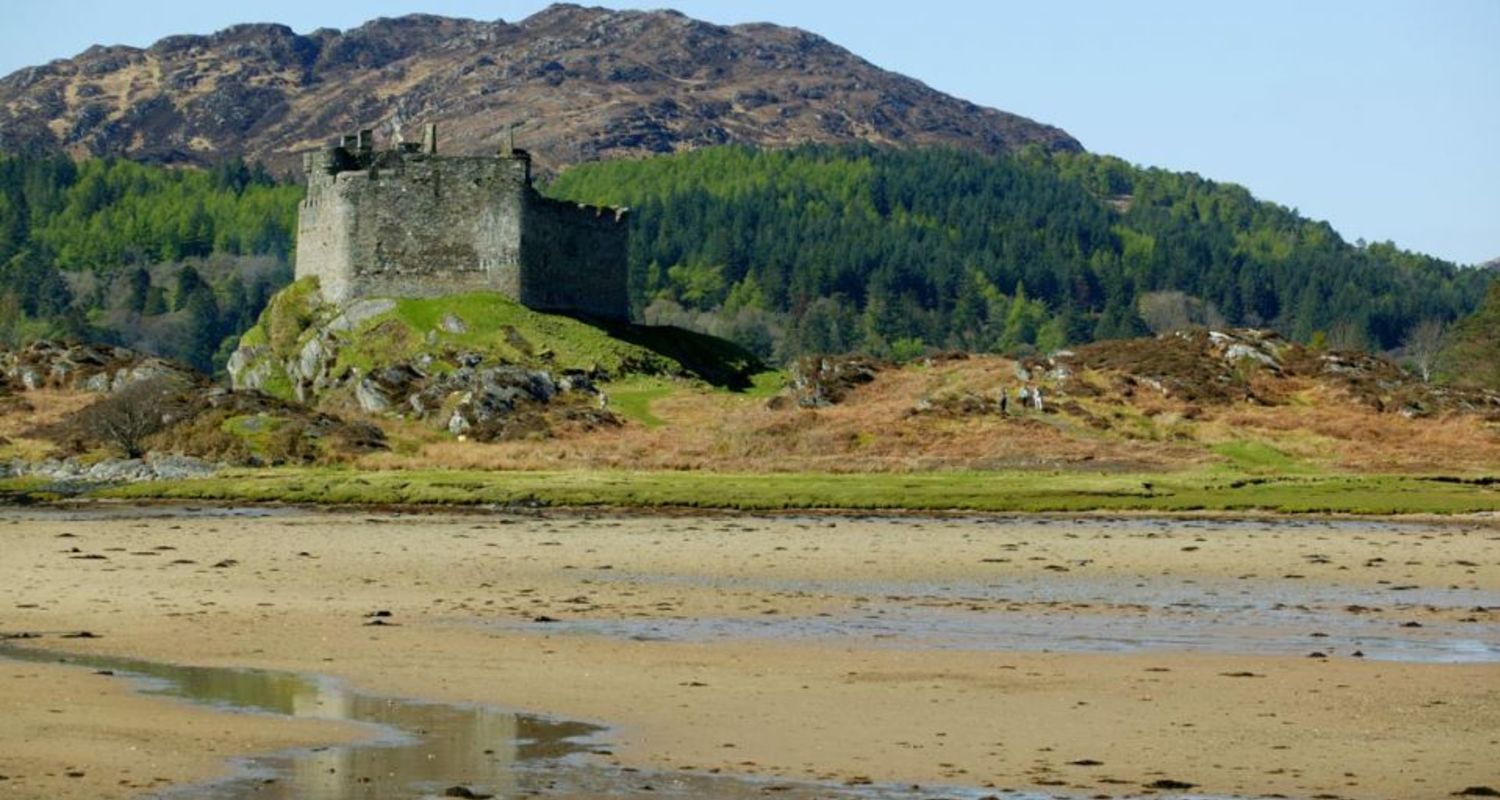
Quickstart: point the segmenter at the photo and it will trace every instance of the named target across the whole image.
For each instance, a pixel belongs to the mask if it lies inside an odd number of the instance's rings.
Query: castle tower
[[[546,198],[532,187],[529,154],[510,145],[497,157],[439,156],[436,125],[428,124],[421,145],[377,151],[370,130],[342,138],[339,145],[303,155],[308,193],[299,207],[296,276],[317,276],[324,299],[338,304],[362,297],[434,297],[463,292],[498,291],[532,308],[614,319],[628,319],[626,284],[628,226],[626,210],[579,205]]]

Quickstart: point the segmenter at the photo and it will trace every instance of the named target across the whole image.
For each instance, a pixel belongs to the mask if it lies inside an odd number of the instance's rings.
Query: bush
[[[190,384],[180,377],[160,376],[132,383],[84,408],[73,419],[74,426],[85,441],[115,448],[129,458],[140,458],[146,451],[146,439],[184,418],[191,409]]]

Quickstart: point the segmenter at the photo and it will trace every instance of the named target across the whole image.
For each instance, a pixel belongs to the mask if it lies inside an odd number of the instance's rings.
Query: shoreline
[[[0,480],[0,508],[62,508],[118,504],[148,506],[200,505],[390,513],[514,513],[543,512],[673,516],[694,515],[956,517],[1155,517],[1179,519],[1373,519],[1482,521],[1500,519],[1500,483],[1487,476],[1459,479],[1450,476],[1333,474],[1276,478],[1192,473],[1155,476],[1070,473],[1062,476],[1028,472],[880,474],[882,488],[902,497],[903,504],[837,496],[849,487],[807,491],[792,483],[768,498],[763,491],[724,496],[712,482],[822,480],[855,485],[871,475],[775,473],[682,473],[650,471],[563,470],[554,472],[469,470],[377,471],[311,468],[277,468],[260,471],[231,470],[222,477],[91,486],[62,496],[40,484]],[[367,487],[379,480],[399,481],[386,499],[368,499],[350,494],[350,484]],[[1263,502],[1233,496],[1234,491],[1265,486],[1289,493]],[[593,482],[585,489],[547,486],[548,478]],[[652,484],[675,479],[700,482],[700,486],[661,487]],[[1033,488],[1031,481],[1052,478],[1061,482],[1059,487]],[[301,481],[325,481],[322,491],[307,492]],[[1159,494],[1143,476],[1169,482]],[[1148,495],[1119,490],[1144,483]],[[516,490],[505,486],[507,480],[533,484]],[[637,496],[631,491],[654,491],[666,496]],[[1179,492],[1191,497],[1179,503],[1171,502]],[[1090,481],[1103,481],[1105,488],[1089,487]],[[432,491],[431,497],[400,497]],[[1005,482],[1023,483],[1013,491]]]
[[[419,516],[458,516],[531,515],[693,518],[700,517],[779,520],[803,517],[840,519],[973,520],[998,521],[1016,519],[1152,520],[1222,522],[1313,522],[1322,521],[1419,524],[1433,526],[1500,523],[1500,511],[1377,513],[1329,511],[1292,512],[1264,509],[1228,509],[1196,510],[1101,508],[1088,510],[1018,511],[955,508],[902,508],[822,507],[744,508],[721,506],[662,505],[530,505],[407,503],[356,503],[295,501],[239,500],[233,498],[113,497],[84,496],[52,500],[17,502],[0,498],[0,512],[33,510],[59,512],[82,509],[248,509],[288,513],[371,513]]]

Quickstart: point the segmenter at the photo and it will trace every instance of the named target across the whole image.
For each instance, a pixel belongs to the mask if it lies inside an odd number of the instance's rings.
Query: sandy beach
[[[665,516],[592,514],[411,514],[282,510],[250,516],[205,511],[89,507],[72,511],[7,510],[0,517],[0,633],[42,633],[17,645],[193,665],[264,668],[333,676],[370,693],[487,705],[607,725],[601,764],[680,772],[754,775],[837,784],[886,783],[1045,791],[1071,797],[1124,796],[1181,783],[1207,795],[1429,799],[1500,779],[1500,524],[1487,519],[1423,522],[1010,518]],[[362,731],[338,722],[226,713],[134,693],[126,683],[86,668],[0,660],[0,797],[124,797],[229,772],[225,757],[360,738]]]

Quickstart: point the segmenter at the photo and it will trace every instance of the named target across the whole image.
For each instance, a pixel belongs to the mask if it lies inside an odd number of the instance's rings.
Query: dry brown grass
[[[1054,413],[1001,416],[990,411],[997,389],[1017,387],[1011,361],[996,357],[980,357],[884,370],[873,383],[856,388],[840,405],[818,409],[770,408],[763,399],[682,388],[652,404],[652,413],[666,422],[657,428],[631,422],[617,429],[564,434],[549,440],[484,444],[451,441],[434,433],[402,428],[407,446],[360,460],[366,466],[417,468],[542,469],[570,466],[595,468],[739,471],[902,472],[936,469],[1058,467],[1165,469],[1226,462],[1212,450],[1217,445],[1243,441],[1260,442],[1308,468],[1379,472],[1485,471],[1500,468],[1500,430],[1473,414],[1411,419],[1356,402],[1342,389],[1304,377],[1253,376],[1257,398],[1275,398],[1276,406],[1237,401],[1214,403],[1192,402],[1139,385],[1123,396],[1107,374],[1085,376],[1091,388],[1074,397],[1043,381]],[[916,412],[919,399],[966,396],[970,402],[950,404],[953,411]]]
[[[31,460],[44,458],[55,454],[56,446],[38,433],[39,429],[52,427],[97,399],[97,395],[79,391],[44,389],[35,391],[25,391],[0,398],[0,458],[21,458]]]
[[[934,469],[1089,465],[1158,468],[1194,460],[1197,454],[1179,445],[1080,435],[1078,425],[1063,416],[978,414],[961,416],[915,413],[918,401],[937,392],[972,392],[992,399],[999,386],[1015,387],[1011,361],[979,357],[882,372],[874,383],[857,388],[839,405],[818,409],[772,408],[761,398],[683,389],[653,403],[652,413],[667,422],[655,428],[633,423],[618,429],[563,435],[550,440],[485,444],[449,441],[435,435],[410,447],[363,458],[361,465],[388,468],[438,467],[544,469],[562,465],[601,468],[690,469],[743,471],[901,472]]]
[[[1222,422],[1244,434],[1241,438],[1254,438],[1281,445],[1278,449],[1324,462],[1333,467],[1357,471],[1430,472],[1456,470],[1481,471],[1500,469],[1500,428],[1474,414],[1450,414],[1429,418],[1408,418],[1396,413],[1382,413],[1351,402],[1340,391],[1319,386],[1301,394],[1307,405],[1237,408],[1221,415]],[[1322,452],[1312,453],[1297,452],[1308,442],[1317,442]]]
[[[1280,405],[1194,403],[1138,385],[1125,397],[1106,373],[1084,375],[1090,387],[1070,396],[1049,385],[1048,406],[1056,413],[1001,416],[991,412],[916,412],[921,399],[968,394],[992,401],[998,388],[1016,389],[1012,362],[998,357],[978,357],[884,370],[872,384],[858,387],[839,405],[818,409],[770,408],[763,397],[708,391],[685,383],[651,404],[651,414],[665,421],[658,428],[631,421],[621,427],[575,430],[559,425],[554,438],[486,444],[456,441],[422,423],[370,417],[387,431],[392,450],[358,457],[359,466],[389,468],[554,469],[558,467],[769,472],[906,472],[936,469],[1051,468],[1173,469],[1227,462],[1213,447],[1246,440],[1267,445],[1307,468],[1373,472],[1493,472],[1500,469],[1500,427],[1473,413],[1410,419],[1354,401],[1343,389],[1303,377],[1280,379],[1256,376],[1257,396],[1281,397]],[[53,452],[53,445],[29,433],[64,419],[94,399],[89,393],[49,390],[17,394],[0,420],[0,457],[40,457]]]

